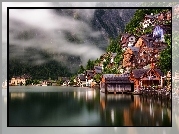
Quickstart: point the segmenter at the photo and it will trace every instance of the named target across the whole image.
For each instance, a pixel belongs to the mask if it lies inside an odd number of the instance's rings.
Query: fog
[[[93,31],[88,24],[83,21],[77,20],[71,17],[65,16],[61,16],[55,13],[50,9],[9,9],[9,27],[10,31],[9,36],[9,43],[20,47],[24,49],[31,47],[40,49],[48,51],[50,53],[54,53],[58,54],[63,53],[74,56],[80,56],[83,64],[87,62],[88,59],[94,59],[100,56],[100,55],[105,52],[96,47],[96,44],[92,44],[88,37],[98,38],[101,33],[96,31]],[[85,12],[87,19],[91,20],[91,16],[94,10],[74,10],[74,15],[78,14],[81,17],[85,17],[83,13]],[[67,39],[66,34],[67,32],[76,38],[82,41],[82,43],[71,42]],[[55,58],[63,62],[65,61],[60,58]],[[17,55],[24,54],[17,51]],[[28,39],[23,36],[26,36],[25,33],[26,32]],[[36,59],[39,60],[41,59]]]

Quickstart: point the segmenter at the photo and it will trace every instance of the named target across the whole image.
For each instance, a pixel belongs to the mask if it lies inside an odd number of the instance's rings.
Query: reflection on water
[[[178,107],[179,103],[175,100],[173,100],[172,105],[172,127],[158,127],[160,128],[152,127],[104,127],[106,128],[102,127],[70,127],[67,129],[64,127],[56,128],[49,128],[51,127],[45,128],[46,127],[40,128],[37,127],[33,128],[24,128],[24,129],[20,127],[10,128],[8,127],[7,129],[7,103],[2,103],[2,134],[12,133],[25,134],[23,133],[32,134],[30,133],[37,134],[46,133],[50,132],[59,133],[59,131],[63,133],[63,132],[68,133],[77,133],[81,134],[86,133],[97,133],[104,134],[113,133],[118,133],[122,132],[124,134],[144,134],[142,133],[148,134],[152,134],[150,133],[157,134],[161,133],[165,134],[178,133],[179,131],[179,109]],[[7,93],[6,96],[4,94],[2,97],[2,102],[3,102],[4,97],[7,97]],[[48,94],[46,93],[45,93],[43,94]]]
[[[25,97],[25,93],[11,93],[10,96],[11,99],[24,99]]]
[[[75,92],[73,92],[74,96],[74,100],[76,97],[78,100],[83,99],[87,100],[85,101],[93,100],[96,96],[96,90],[90,90],[92,91],[88,90],[84,92],[73,91]],[[68,94],[69,94],[69,93],[68,92]]]
[[[160,100],[154,100],[150,98],[146,98],[141,96],[123,95],[125,94],[113,95],[108,95],[102,94],[100,98],[100,103],[104,113],[102,113],[106,116],[105,120],[106,118],[109,122],[109,117],[111,117],[110,121],[111,123],[109,124],[113,124],[117,125],[118,123],[122,123],[119,125],[124,126],[171,126],[171,104],[169,107],[169,102],[163,102]]]
[[[43,89],[37,89],[41,92],[35,92],[28,87],[28,93],[26,89],[19,89],[13,90],[12,87],[9,94],[9,125],[12,126],[171,126],[171,104],[158,99],[154,100],[140,96],[136,96],[123,94],[115,94],[117,95],[110,94],[106,95],[98,90],[87,88],[78,88],[68,87],[64,88],[54,87],[45,87],[43,93]],[[49,88],[48,90],[45,88]]]

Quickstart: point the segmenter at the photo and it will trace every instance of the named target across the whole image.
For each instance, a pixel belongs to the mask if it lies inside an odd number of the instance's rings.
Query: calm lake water
[[[162,101],[159,99],[154,99],[143,97],[144,96],[121,94],[111,94],[105,95],[104,93],[100,93],[99,89],[84,88],[68,87],[57,87],[53,86],[43,87],[34,87],[9,87],[9,101],[8,99],[9,106],[9,126],[171,126],[171,102],[166,101]]]

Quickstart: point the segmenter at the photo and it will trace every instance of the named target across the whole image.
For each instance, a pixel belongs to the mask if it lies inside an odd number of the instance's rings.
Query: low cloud
[[[89,24],[82,20],[91,19],[94,12],[94,10],[84,9],[77,10],[73,9],[74,15],[73,17],[59,15],[55,14],[51,9],[9,9],[9,27],[10,31],[9,36],[9,43],[20,47],[24,49],[31,47],[37,48],[48,51],[48,53],[56,54],[65,53],[73,56],[80,56],[82,60],[82,64],[86,63],[88,59],[94,59],[100,56],[100,55],[105,52],[101,50],[95,46],[99,44],[92,44],[92,41],[89,40],[90,37],[95,38],[100,38],[101,32],[93,31]],[[70,33],[70,36],[74,36],[82,42],[80,43],[72,42],[68,40],[66,36],[66,32]],[[85,17],[84,12],[88,14],[85,19],[81,20],[75,19],[76,16]],[[19,52],[16,54],[19,55]],[[64,62],[63,60],[60,62]]]
[[[80,56],[83,65],[86,63],[88,59],[95,59],[105,52],[99,47],[103,48],[107,45],[107,41],[101,40],[98,39],[102,36],[100,31],[94,31],[91,27],[90,22],[93,16],[95,10],[91,9],[81,9],[71,10],[74,16],[69,16],[61,15],[55,12],[50,9],[9,9],[9,42],[10,44],[19,48],[19,50],[15,49],[10,56],[16,56],[20,57],[27,53],[26,49],[30,47],[31,48],[35,48],[39,50],[47,51],[49,53],[53,54],[54,59],[67,65],[66,61],[67,57],[63,56],[65,54],[76,57]],[[91,7],[102,5],[96,2],[83,2],[85,3],[77,2],[3,2],[2,5],[2,54],[3,66],[2,68],[6,70],[7,59],[7,7],[61,7],[65,6],[70,7],[78,7],[82,6]],[[35,64],[40,64],[46,62],[46,59],[42,59],[44,58],[38,54],[34,55],[29,55],[32,59],[37,57]],[[66,39],[66,33],[68,33],[73,37],[77,38],[77,42],[73,42]],[[106,3],[107,6],[113,5],[113,3]],[[116,3],[115,6],[122,4],[120,3]],[[2,71],[6,76],[6,71]]]

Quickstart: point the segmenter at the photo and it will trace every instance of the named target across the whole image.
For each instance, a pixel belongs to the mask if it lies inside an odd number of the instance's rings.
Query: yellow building
[[[10,85],[15,85],[13,86],[21,85],[19,84],[25,85],[26,81],[26,80],[30,78],[30,76],[23,74],[25,75],[19,76],[13,76],[11,79]]]

